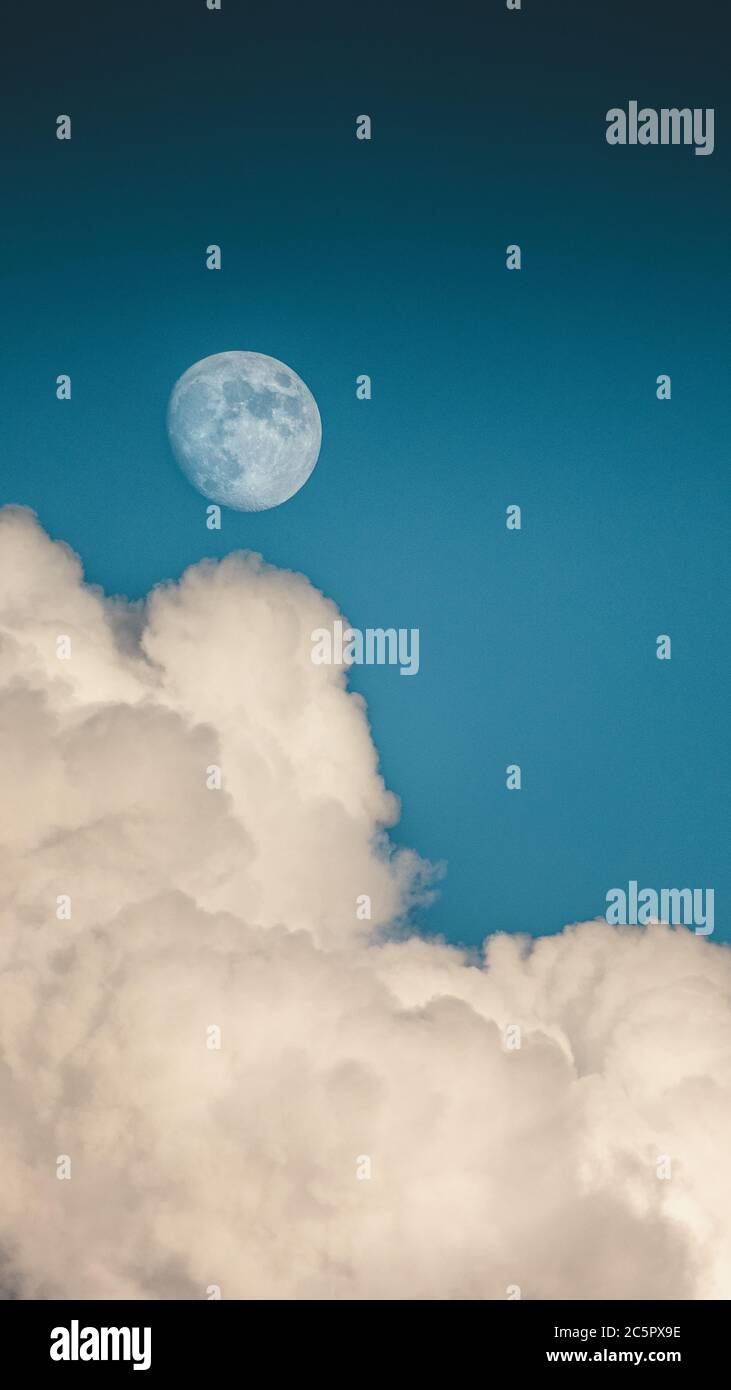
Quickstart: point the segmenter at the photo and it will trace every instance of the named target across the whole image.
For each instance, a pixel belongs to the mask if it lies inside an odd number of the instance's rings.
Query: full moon
[[[169,440],[179,465],[192,484],[208,499],[236,510],[259,511],[275,507],[292,497],[305,483],[316,465],[322,438],[319,410],[310,391],[297,374],[277,359],[252,351],[229,351],[204,358],[187,369],[174,386],[168,406],[167,421]]]

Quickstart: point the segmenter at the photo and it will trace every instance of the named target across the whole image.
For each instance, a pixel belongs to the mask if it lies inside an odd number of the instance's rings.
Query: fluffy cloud
[[[309,633],[340,615],[305,579],[243,554],[196,566],[138,606],[110,600],[84,584],[77,557],[49,539],[25,510],[0,512],[0,1160],[0,1275],[6,1294],[23,1297],[204,1297],[213,1284],[228,1298],[503,1298],[513,1284],[527,1297],[731,1297],[731,1197],[725,1170],[731,1135],[731,951],[681,929],[580,925],[536,942],[492,935],[478,958],[444,944],[387,932],[427,888],[430,870],[414,854],[393,852],[386,834],[399,809],[380,778],[364,707],[339,669],[311,664]],[[357,920],[356,898],[372,898],[371,921]],[[71,1181],[56,1178],[58,1155],[71,1159]],[[59,894],[71,897],[71,919],[56,918]],[[70,637],[71,659],[57,656],[57,638]],[[521,1047],[507,1047],[505,1030],[519,1027]],[[221,790],[207,787],[213,765],[221,768]],[[670,1181],[656,1175],[661,1157],[670,1159]]]

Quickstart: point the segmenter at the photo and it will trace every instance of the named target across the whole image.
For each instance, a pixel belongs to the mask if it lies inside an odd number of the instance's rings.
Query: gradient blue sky
[[[714,887],[718,937],[728,938],[728,743],[723,734],[728,678],[729,215],[726,20],[679,3],[526,5],[519,14],[484,0],[392,16],[388,5],[280,7],[270,20],[228,0],[216,15],[199,0],[164,0],[152,7],[34,6],[24,19],[23,54],[8,91],[15,130],[7,171],[2,293],[5,351],[1,500],[33,506],[45,527],[80,552],[89,580],[135,598],[203,556],[252,547],[275,564],[303,571],[358,625],[420,627],[421,673],[409,680],[390,668],[357,669],[351,683],[365,694],[387,784],[403,799],[397,839],[448,865],[438,902],[418,919],[423,927],[472,944],[494,928],[542,933],[602,912],[613,885]],[[324,422],[323,453],[309,484],[285,506],[259,515],[225,512],[220,535],[205,529],[205,503],[178,471],[164,433],[165,406],[174,381],[195,360],[226,349],[254,349],[287,361],[312,388]],[[613,149],[604,140],[606,110],[636,97],[642,104],[716,107],[716,153],[700,159],[689,148]],[[354,140],[355,115],[373,116],[371,144]],[[207,243],[223,246],[223,272],[204,270]],[[72,114],[73,141],[54,139],[56,113]],[[506,272],[505,246],[521,243],[525,269]],[[505,791],[505,766],[522,764],[523,791]],[[505,530],[505,507],[522,505],[523,533]],[[673,661],[655,660],[656,634],[672,635]],[[73,376],[72,402],[55,400],[58,373]],[[656,401],[655,378],[672,374],[673,401]],[[355,377],[372,375],[373,400],[355,400]]]

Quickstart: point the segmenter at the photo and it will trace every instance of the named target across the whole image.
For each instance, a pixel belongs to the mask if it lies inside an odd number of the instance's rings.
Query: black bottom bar
[[[21,1370],[40,1374],[44,1385],[65,1374],[86,1377],[135,1374],[191,1377],[212,1373],[262,1377],[261,1360],[269,1367],[264,1378],[279,1377],[290,1369],[299,1376],[324,1373],[339,1380],[383,1375],[401,1363],[406,1370],[454,1371],[478,1354],[485,1378],[497,1380],[509,1371],[541,1369],[559,1375],[567,1368],[587,1372],[613,1367],[619,1370],[709,1371],[723,1366],[728,1337],[728,1304],[724,1302],[483,1302],[469,1311],[459,1306],[410,1304],[406,1296],[402,1303],[325,1306],[321,1303],[205,1302],[0,1302],[0,1336],[6,1353],[18,1353]]]

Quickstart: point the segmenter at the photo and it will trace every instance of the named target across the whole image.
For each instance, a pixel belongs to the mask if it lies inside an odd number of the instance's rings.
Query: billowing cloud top
[[[615,928],[589,922],[535,943],[493,935],[479,959],[437,942],[387,937],[428,883],[428,866],[387,842],[398,804],[383,786],[362,700],[347,690],[344,671],[310,662],[310,633],[340,615],[305,579],[241,554],[196,566],[138,606],[110,600],[86,584],[69,548],[50,541],[28,511],[0,512],[0,1114],[0,1281],[7,1297],[208,1297],[215,1285],[226,1298],[486,1298],[731,1296],[731,1201],[725,1169],[731,1136],[731,951],[680,928]]]

